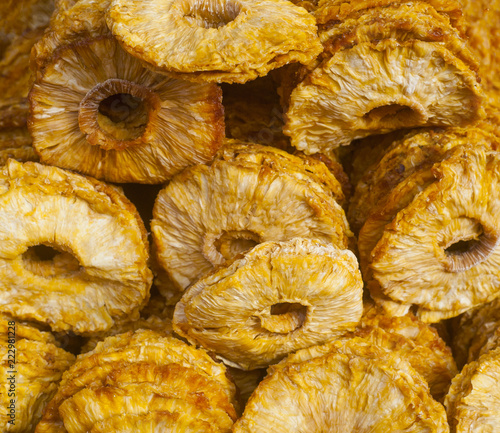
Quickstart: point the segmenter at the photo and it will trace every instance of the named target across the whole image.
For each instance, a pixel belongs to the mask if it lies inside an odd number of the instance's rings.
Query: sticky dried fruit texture
[[[362,315],[362,282],[355,256],[349,251],[315,241],[297,238],[287,242],[265,242],[250,250],[245,256],[201,279],[190,287],[177,304],[174,315],[174,330],[189,341],[215,353],[230,365],[246,370],[266,367],[296,350],[325,342],[341,335],[347,330],[353,330]]]
[[[133,206],[118,189],[92,179],[56,168],[30,162],[22,164],[10,159],[0,173],[0,262],[0,272],[4,287],[0,295],[0,310],[21,319],[38,321],[47,324],[55,331],[70,330],[80,334],[107,330],[117,321],[138,316],[138,311],[148,297],[152,276],[147,266],[148,248],[145,229]]]
[[[498,297],[497,287],[499,251],[498,246],[499,209],[500,201],[497,196],[500,171],[500,159],[498,153],[482,146],[455,146],[445,156],[443,160],[408,177],[394,187],[380,206],[372,212],[360,232],[358,243],[364,277],[373,298],[391,315],[405,315],[411,307],[424,322],[433,322],[456,316],[469,309]]]
[[[208,161],[220,145],[224,132],[223,112],[221,102],[221,91],[216,85],[198,84],[162,77],[143,68],[138,60],[124,52],[112,38],[97,38],[82,41],[64,48],[35,83],[30,95],[30,117],[29,126],[34,146],[43,162],[75,170],[102,179],[115,182],[160,183],[187,166]]]
[[[57,346],[56,341],[50,333],[41,331],[30,324],[17,321],[10,317],[0,314],[0,336],[3,343],[0,347],[0,358],[2,362],[0,369],[2,376],[2,385],[0,391],[0,400],[3,409],[0,415],[0,424],[2,431],[9,432],[31,433],[42,416],[43,409],[56,392],[58,384],[64,371],[69,368],[74,361],[74,356]],[[9,349],[9,342],[15,349]],[[11,400],[15,401],[13,406]],[[13,424],[8,423],[13,420]]]
[[[154,217],[151,225],[158,264],[165,270],[174,286],[161,293],[171,298],[179,297],[183,290],[206,273],[259,243],[267,241],[282,241],[297,237],[315,239],[345,248],[350,235],[343,210],[326,189],[300,169],[302,164],[297,157],[289,156],[290,161],[296,160],[297,170],[280,170],[282,166],[269,152],[272,147],[267,149],[256,161],[215,159],[211,165],[201,165],[187,169],[175,177],[159,194],[154,209]],[[294,164],[286,164],[288,169]]]
[[[135,418],[148,415],[161,417],[153,423],[160,422],[164,414],[164,422],[174,422],[181,432],[183,425],[188,426],[196,420],[204,421],[198,425],[206,431],[228,432],[236,417],[235,386],[226,378],[226,370],[223,364],[216,363],[205,351],[192,347],[173,337],[150,330],[140,330],[106,338],[92,351],[79,356],[75,364],[64,376],[57,393],[48,406],[43,418],[37,427],[36,433],[55,432],[91,431],[94,426],[98,432],[107,425],[123,422],[122,428],[131,423],[147,421]],[[215,427],[212,431],[207,426],[211,424]]]
[[[455,320],[453,332],[453,337],[452,346],[457,363],[461,368],[467,363],[478,360],[479,356],[499,346],[500,312],[500,298],[496,298],[491,302],[480,306],[468,311]]]
[[[475,127],[460,128],[417,130],[406,133],[401,139],[396,139],[387,147],[383,142],[385,138],[381,138],[381,144],[384,148],[382,154],[373,165],[366,170],[364,175],[357,183],[355,193],[349,204],[348,218],[353,230],[359,231],[372,211],[381,205],[388,196],[388,192],[404,180],[416,172],[431,168],[433,164],[440,161],[451,148],[461,145],[481,145],[496,150],[500,143],[500,138],[482,128]],[[395,135],[391,135],[386,138],[390,141]],[[366,149],[362,149],[361,159]],[[371,152],[377,152],[376,148]]]
[[[8,159],[11,158],[20,161],[38,161],[38,157],[35,152],[31,144],[32,140],[26,127],[19,127],[15,128],[0,129],[0,166],[5,165]]]
[[[321,432],[325,431],[336,432],[354,431],[359,432],[385,432],[389,431],[420,432],[449,432],[443,407],[432,399],[426,383],[416,371],[396,353],[388,353],[357,338],[346,342],[338,342],[334,352],[297,364],[291,364],[276,370],[261,382],[247,404],[243,415],[235,425],[233,432]]]
[[[386,133],[397,129],[420,126],[462,126],[472,123],[483,114],[480,106],[483,96],[474,71],[477,67],[463,40],[447,20],[428,5],[415,2],[410,4],[395,4],[382,9],[366,9],[342,23],[326,18],[319,34],[325,49],[321,59],[298,76],[301,81],[291,93],[284,132],[291,137],[292,146],[307,153],[314,153],[350,144],[354,140],[374,134]],[[322,5],[316,13],[321,14]]]
[[[235,82],[242,83],[265,75],[271,70],[292,62],[308,63],[321,52],[314,18],[303,9],[283,0],[169,0],[165,1],[151,0],[113,0],[107,15],[107,23],[113,33],[127,51],[143,60],[153,69],[192,81],[208,82]]]
[[[500,347],[480,357],[477,361],[473,361],[465,366],[460,374],[455,377],[445,401],[451,433],[470,433],[474,432],[483,433],[496,431],[500,426],[498,416],[498,409],[500,402],[500,395],[497,384],[500,373]]]

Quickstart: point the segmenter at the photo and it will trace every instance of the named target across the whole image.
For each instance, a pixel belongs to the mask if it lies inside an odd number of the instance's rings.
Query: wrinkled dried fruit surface
[[[3,343],[0,347],[0,358],[3,362],[0,366],[0,374],[2,374],[2,385],[0,389],[0,401],[4,409],[0,414],[0,424],[2,431],[9,432],[31,433],[42,416],[43,409],[56,392],[58,384],[64,371],[69,368],[74,361],[74,356],[56,345],[56,341],[50,333],[41,331],[29,324],[17,321],[0,313],[0,336]],[[16,400],[12,411],[8,409],[12,404],[11,400]],[[14,418],[10,417],[9,414],[14,414]],[[14,349],[9,348],[9,342]],[[14,420],[14,425],[8,422]]]
[[[430,168],[415,172],[392,189],[384,203],[370,215],[361,230],[358,244],[360,252],[362,269],[372,295],[391,315],[404,315],[413,305],[419,318],[426,322],[436,322],[442,319],[456,316],[467,310],[497,297],[498,261],[498,219],[500,201],[497,196],[500,168],[500,160],[497,152],[481,146],[460,146],[452,148],[443,160]]]
[[[151,283],[151,273],[147,266],[148,254],[146,231],[134,207],[119,190],[104,183],[59,169],[29,162],[23,164],[10,160],[0,173],[0,272],[4,287],[0,295],[0,310],[21,319],[38,321],[49,325],[54,331],[69,330],[79,333],[88,333],[106,330],[115,322],[138,315],[138,311],[148,296]]]
[[[301,363],[288,365],[276,370],[261,382],[247,404],[243,415],[235,425],[233,432],[267,432],[271,430],[278,432],[344,432],[348,431],[371,432],[401,431],[408,432],[449,432],[443,407],[431,398],[426,383],[414,369],[396,353],[389,353],[360,339],[354,339],[346,342],[338,342],[333,352]]]
[[[179,430],[197,427],[204,431],[229,432],[236,415],[234,403],[235,387],[227,378],[225,367],[213,361],[208,354],[164,333],[148,330],[139,330],[110,337],[99,343],[93,351],[80,355],[72,368],[65,374],[55,397],[49,404],[42,420],[37,427],[37,433],[46,432],[101,431],[106,426],[117,425],[118,431],[131,424],[137,424],[137,430],[158,425],[171,425]]]
[[[274,168],[276,159],[270,153],[270,147],[256,162],[241,160],[227,161],[216,158],[210,166],[201,165],[187,169],[175,177],[160,193],[155,204],[153,221],[151,226],[159,265],[165,270],[177,289],[177,296],[188,286],[207,272],[259,243],[267,241],[282,241],[296,237],[311,238],[345,248],[350,234],[343,210],[328,191],[301,170],[301,161],[297,161],[297,170],[291,172]]]
[[[229,364],[245,370],[266,367],[296,350],[325,342],[341,335],[347,330],[353,330],[362,315],[362,282],[355,256],[350,251],[306,239],[296,239],[286,242],[266,242],[255,247],[241,258],[201,279],[189,288],[177,304],[174,316],[174,330],[189,341],[215,353]]]
[[[500,347],[482,356],[477,360],[466,365],[460,374],[455,377],[445,401],[451,433],[470,433],[474,432],[483,433],[496,431],[500,426],[498,415],[500,396],[497,385],[500,374]]]
[[[29,126],[34,146],[43,162],[75,170],[98,178],[116,182],[161,183],[187,166],[208,161],[220,145],[224,134],[224,124],[220,90],[216,85],[198,84],[162,77],[145,69],[138,60],[129,55],[111,38],[96,38],[81,41],[62,49],[59,54],[45,69],[43,76],[36,81],[30,95],[30,117]]]
[[[153,69],[189,80],[205,82],[235,82],[242,83],[265,75],[271,70],[292,62],[308,63],[321,52],[321,45],[317,38],[317,31],[314,18],[303,9],[283,0],[208,0],[204,1],[196,0],[113,0],[107,15],[108,26],[124,48],[130,53],[146,62]]]

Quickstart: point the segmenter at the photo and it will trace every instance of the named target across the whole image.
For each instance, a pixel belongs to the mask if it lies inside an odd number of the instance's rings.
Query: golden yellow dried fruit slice
[[[386,133],[402,128],[429,126],[462,126],[472,123],[481,116],[482,91],[473,71],[450,51],[438,43],[411,40],[401,43],[392,39],[386,39],[379,42],[362,42],[351,48],[336,52],[317,67],[292,91],[284,133],[291,137],[291,144],[298,149],[310,154],[348,145],[354,140],[374,134]]]
[[[60,405],[70,397],[92,385],[98,386],[115,371],[137,363],[148,364],[154,369],[155,365],[162,366],[176,364],[183,368],[193,369],[198,374],[212,382],[212,386],[219,387],[233,406],[237,408],[235,397],[235,385],[226,377],[226,369],[223,364],[215,362],[204,350],[195,348],[174,337],[150,330],[140,330],[106,338],[103,342],[98,343],[94,350],[83,354],[78,357],[76,362],[65,374],[56,395],[49,404],[37,428],[37,433],[45,433],[59,431],[64,432],[64,427],[59,412]]]
[[[166,272],[177,289],[177,293],[170,291],[163,294],[172,298],[181,294],[183,290],[206,273],[259,243],[267,241],[281,241],[297,237],[316,239],[345,248],[350,234],[344,212],[331,195],[326,193],[321,186],[306,177],[273,168],[274,158],[263,158],[261,163],[241,163],[216,159],[210,166],[201,165],[187,169],[172,179],[157,197],[151,226],[159,264]]]
[[[50,333],[41,331],[29,324],[17,321],[10,317],[0,314],[0,336],[2,340],[0,347],[0,373],[2,377],[2,384],[0,388],[0,401],[2,408],[0,415],[0,427],[2,431],[26,433],[33,432],[42,415],[43,409],[56,392],[58,384],[64,371],[69,368],[74,361],[74,356],[57,346],[54,338]]]
[[[393,220],[383,224],[383,218],[371,217],[377,225],[377,233],[369,240],[370,226],[366,223],[361,232],[359,241],[362,269],[369,266],[368,284],[374,298],[381,303],[388,312],[397,315],[402,315],[413,306],[417,316],[425,322],[434,322],[454,316],[497,297],[498,260],[499,222],[500,210],[496,199],[500,174],[500,157],[497,152],[481,146],[459,146],[452,149],[443,161],[433,166],[431,174],[436,180],[429,184],[414,182],[416,177],[411,176],[397,186],[387,205],[397,209]],[[407,202],[400,202],[394,194],[405,182],[416,193],[407,195]],[[367,237],[362,239],[363,231]]]
[[[344,250],[312,240],[298,238],[287,242],[265,242],[250,250],[245,256],[199,280],[188,289],[176,306],[173,323],[175,332],[191,341],[215,353],[228,364],[246,370],[266,367],[294,351],[331,340],[356,326],[362,314],[362,282],[355,256],[348,250]]]
[[[500,426],[498,414],[498,409],[500,402],[500,395],[497,384],[500,373],[500,347],[482,356],[477,360],[466,365],[461,372],[453,381],[445,401],[451,433],[483,433],[496,431]]]
[[[415,370],[396,353],[389,353],[360,339],[354,339],[346,342],[338,342],[333,353],[300,363],[287,365],[276,370],[261,382],[249,401],[242,416],[235,425],[233,432],[317,432],[328,431],[336,433],[349,431],[364,432],[385,432],[389,431],[414,432],[449,432],[443,407],[431,398],[426,383]]]
[[[17,127],[19,128],[0,129],[0,166],[5,165],[8,159],[11,158],[21,162],[32,161],[38,161],[38,156],[35,152],[31,144],[32,142],[31,137],[26,127]]]
[[[108,26],[124,48],[131,54],[140,58],[156,71],[174,74],[178,77],[193,81],[207,82],[235,82],[242,83],[265,75],[271,70],[292,62],[308,63],[321,52],[314,18],[303,9],[283,0],[145,0],[113,0],[107,15]]]
[[[96,38],[84,40],[64,48],[45,70],[43,76],[37,79],[30,94],[30,115],[29,126],[34,146],[43,162],[74,170],[105,180],[116,182],[161,183],[187,166],[209,161],[221,143],[224,133],[224,124],[220,90],[216,85],[191,83],[163,77],[144,69],[138,60],[129,55],[111,38]]]
[[[118,189],[92,179],[56,168],[29,162],[22,164],[10,159],[0,173],[0,272],[4,287],[0,295],[0,310],[19,318],[33,320],[47,324],[55,331],[71,330],[77,333],[88,333],[106,330],[116,321],[135,317],[148,296],[152,275],[147,266],[148,254],[147,236],[142,222],[133,206]]]

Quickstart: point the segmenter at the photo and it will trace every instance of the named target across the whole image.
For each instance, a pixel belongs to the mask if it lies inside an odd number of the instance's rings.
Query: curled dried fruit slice
[[[359,241],[362,268],[368,271],[366,277],[372,296],[392,315],[403,315],[413,306],[418,317],[427,322],[435,322],[445,318],[453,317],[473,307],[489,301],[498,296],[496,281],[498,277],[499,244],[500,210],[497,198],[500,175],[500,157],[497,152],[481,146],[459,146],[452,149],[440,163],[436,163],[431,169],[418,172],[398,184],[380,210],[370,216],[360,232]]]
[[[29,324],[16,321],[0,313],[0,336],[3,343],[0,347],[0,374],[2,374],[2,390],[0,394],[0,401],[3,409],[0,414],[0,424],[2,431],[29,433],[33,432],[42,415],[43,409],[56,392],[58,384],[64,371],[70,367],[74,360],[74,356],[57,346],[54,338],[50,333],[41,331]]]
[[[482,356],[477,360],[466,365],[460,374],[455,377],[445,401],[451,433],[494,432],[498,427],[498,408],[500,404],[500,393],[497,385],[500,374],[500,347]]]
[[[135,364],[147,364],[152,372],[155,366],[165,366],[175,364],[180,368],[193,369],[195,373],[210,381],[210,386],[220,389],[234,407],[238,407],[235,400],[235,385],[226,377],[226,369],[223,364],[215,362],[204,350],[191,347],[179,339],[150,330],[140,330],[106,338],[103,342],[98,343],[95,349],[79,356],[76,362],[65,374],[55,397],[51,400],[37,429],[37,433],[42,433],[58,431],[65,432],[59,410],[60,405],[72,396],[92,386],[101,386],[107,378],[112,376],[114,372]]]
[[[202,278],[188,289],[176,306],[173,323],[175,331],[192,342],[214,352],[229,364],[246,370],[266,367],[294,351],[330,340],[355,327],[362,314],[362,282],[355,256],[349,251],[308,239],[295,239],[288,242],[265,242],[252,249],[242,258]]]
[[[0,173],[0,274],[5,288],[0,292],[0,310],[19,318],[39,321],[50,325],[53,330],[71,330],[77,333],[96,332],[110,328],[114,322],[138,315],[138,311],[148,295],[151,282],[151,273],[147,266],[148,254],[146,233],[134,207],[119,190],[98,181],[56,168],[29,162],[22,164],[10,159]]]
[[[261,382],[247,404],[243,415],[232,430],[236,433],[247,432],[317,432],[328,431],[338,433],[349,431],[370,432],[402,431],[407,432],[449,432],[443,407],[431,398],[426,384],[417,372],[396,353],[389,353],[358,338],[343,343],[339,342],[332,353],[297,364],[291,364],[276,370]]]
[[[187,287],[206,273],[259,243],[267,241],[281,241],[297,237],[317,239],[345,249],[349,232],[343,210],[323,187],[300,170],[289,172],[276,167],[276,158],[262,157],[255,162],[215,160],[210,166],[201,165],[187,169],[175,177],[159,194],[154,209],[154,218],[151,225],[159,263],[166,271],[177,288],[177,292],[164,293],[170,297],[177,296]]]
[[[84,39],[62,49],[36,81],[30,94],[30,115],[29,126],[34,146],[43,162],[75,170],[98,178],[116,182],[161,183],[185,167],[193,164],[208,162],[221,143],[224,132],[223,113],[220,88],[211,84],[196,84],[160,76],[143,68],[138,60],[124,52],[112,38]]]
[[[400,42],[393,39],[386,39],[379,42],[364,42],[347,49],[336,52],[312,71],[292,92],[284,133],[290,136],[292,145],[306,153],[315,153],[350,144],[352,140],[374,134],[386,133],[401,128],[424,126],[462,126],[477,120],[481,114],[480,106],[482,93],[474,72],[450,51],[438,43],[415,40]]]
[[[242,83],[265,75],[271,70],[292,62],[307,63],[315,58],[321,51],[314,18],[303,9],[283,0],[165,0],[113,0],[107,16],[108,27],[127,51],[143,60],[157,71],[173,73],[177,76],[193,81],[230,82]]]

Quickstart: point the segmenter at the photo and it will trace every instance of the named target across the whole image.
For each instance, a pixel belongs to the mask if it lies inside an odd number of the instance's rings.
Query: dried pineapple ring
[[[261,368],[278,361],[286,355],[299,349],[328,341],[355,327],[362,314],[362,282],[355,256],[349,251],[308,239],[295,239],[288,242],[265,242],[250,250],[244,257],[201,279],[190,287],[176,305],[173,324],[176,332],[190,341],[214,352],[228,364],[245,370]]]
[[[155,204],[151,226],[159,264],[165,269],[177,289],[171,288],[164,296],[177,296],[188,286],[207,272],[259,243],[267,241],[282,241],[295,237],[312,238],[344,248],[347,246],[348,227],[343,210],[327,192],[310,178],[297,173],[284,171],[274,167],[273,158],[264,159],[262,164],[246,162],[216,160],[209,166],[202,165],[189,168],[174,178],[159,194]]]
[[[271,70],[292,62],[308,63],[321,52],[314,18],[303,9],[283,0],[117,0],[113,0],[107,15],[108,26],[125,49],[131,54],[140,58],[157,71],[170,73],[188,80],[204,82],[235,82],[242,83],[265,75]],[[157,21],[161,25],[151,25]]]
[[[31,109],[29,126],[34,146],[43,162],[75,170],[98,178],[116,182],[161,183],[185,167],[210,160],[222,141],[224,132],[223,109],[221,103],[221,90],[213,84],[196,84],[160,76],[143,68],[138,60],[129,55],[111,38],[96,38],[81,41],[60,50],[59,55],[46,67],[43,75],[37,79],[30,94]]]
[[[185,368],[191,368],[200,375],[213,381],[221,387],[231,403],[237,408],[235,397],[235,385],[226,377],[226,369],[224,365],[216,362],[202,349],[197,349],[171,336],[165,336],[157,332],[149,330],[140,330],[109,337],[99,343],[93,351],[80,355],[75,363],[65,374],[56,395],[49,403],[37,428],[37,433],[45,433],[57,431],[65,432],[59,412],[59,407],[64,401],[93,384],[102,383],[113,371],[135,363],[142,363],[152,365],[162,365],[177,364]]]
[[[402,128],[426,126],[461,126],[477,120],[482,113],[480,107],[482,92],[473,71],[451,52],[439,44],[414,40],[400,43],[390,38],[376,43],[360,43],[351,48],[337,52],[311,72],[292,92],[284,133],[290,136],[292,145],[308,154],[319,152],[350,144],[352,140],[379,133],[385,133]]]
[[[16,321],[0,313],[0,335],[2,343],[0,347],[0,373],[3,379],[2,390],[0,394],[0,402],[3,409],[0,414],[0,425],[2,431],[29,433],[33,432],[36,425],[41,417],[44,407],[57,391],[57,386],[64,372],[74,361],[74,356],[57,346],[54,338],[50,333],[41,331],[31,325]],[[8,349],[11,342],[15,349],[15,362],[11,365],[13,351]],[[11,399],[15,399],[15,403],[12,407]],[[15,421],[12,426],[9,421]]]
[[[301,363],[288,365],[276,370],[261,382],[247,404],[243,415],[233,427],[233,433],[273,431],[277,433],[310,432],[384,432],[392,431],[417,432],[437,432],[444,433],[449,431],[443,407],[431,398],[426,384],[417,372],[396,353],[389,353],[360,339],[355,339],[345,342],[338,342],[333,353]]]
[[[431,168],[435,181],[425,186],[415,180],[419,172],[399,184],[387,201],[386,207],[400,207],[391,223],[390,216],[394,212],[389,212],[377,221],[377,216],[370,217],[360,233],[360,254],[362,258],[362,269],[369,265],[368,285],[373,297],[392,315],[402,315],[414,306],[417,316],[427,323],[455,316],[475,306],[489,301],[498,296],[497,286],[498,272],[500,229],[500,202],[498,198],[500,171],[500,156],[495,152],[480,146],[471,147],[457,146],[443,161]],[[408,193],[406,202],[398,203],[396,191],[405,183],[413,190],[413,197]],[[377,233],[371,236],[370,220],[374,221]]]
[[[500,348],[497,348],[480,357],[478,361],[474,361],[466,365],[460,374],[455,377],[445,401],[451,433],[488,432],[494,432],[498,427],[498,407],[500,403],[500,396],[497,379],[500,374]]]
[[[4,285],[0,295],[0,310],[19,318],[34,320],[48,324],[54,331],[69,330],[79,333],[103,331],[111,327],[113,322],[138,315],[138,311],[148,295],[152,275],[147,266],[148,254],[145,228],[134,207],[121,192],[101,182],[59,169],[30,162],[23,164],[10,160],[0,173],[0,277]],[[41,245],[49,248],[48,257],[39,254]]]

